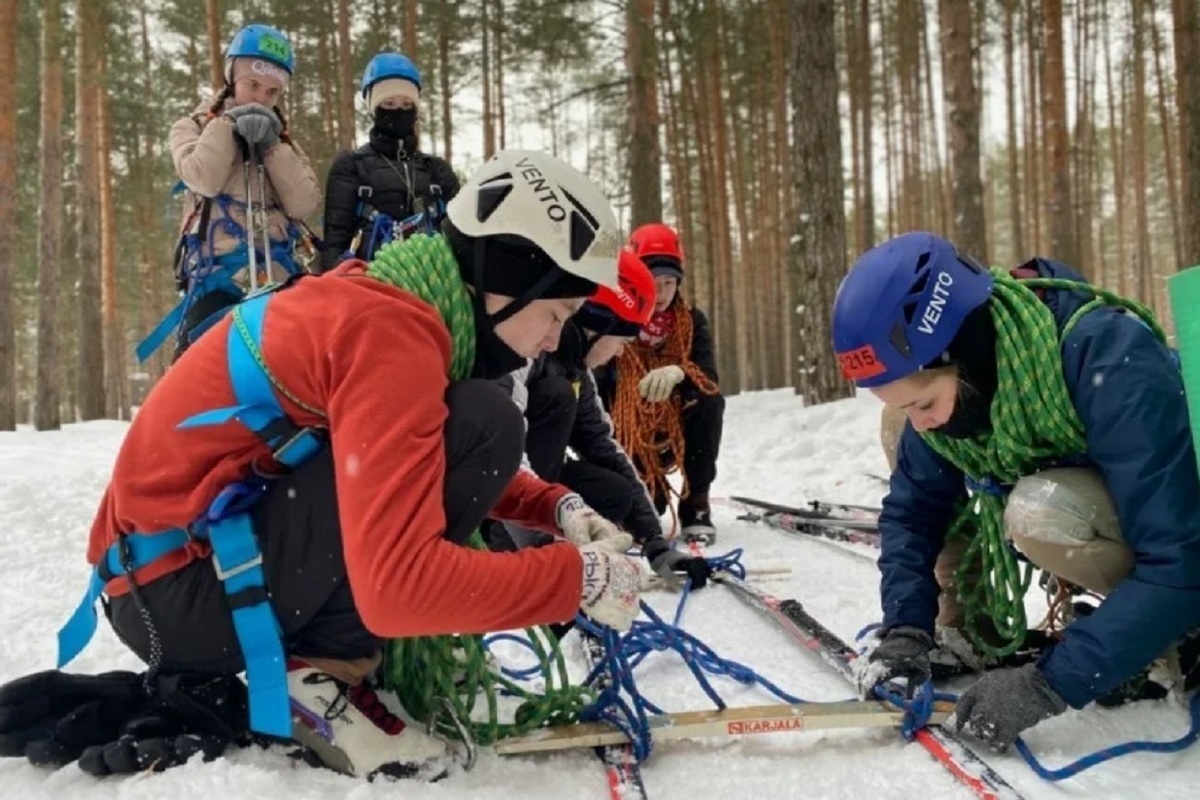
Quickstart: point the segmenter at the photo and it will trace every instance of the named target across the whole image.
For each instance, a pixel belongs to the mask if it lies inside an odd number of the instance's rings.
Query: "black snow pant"
[[[688,483],[690,496],[706,498],[717,473],[717,463],[722,435],[725,399],[721,394],[707,395],[697,393],[693,396],[685,396],[682,405],[682,429],[684,441],[684,456],[683,471]],[[659,514],[666,512],[668,497],[656,494],[652,497]],[[672,463],[664,463],[663,467],[671,467]]]
[[[328,447],[294,471],[281,477],[252,511],[273,609],[282,627],[287,655],[347,661],[375,657],[382,640],[365,627],[355,607],[344,560],[336,494],[332,448]],[[118,636],[143,660],[150,662],[152,647],[150,625],[161,644],[162,670],[233,674],[245,668],[223,588],[209,559],[201,560],[138,588],[145,610],[143,614],[131,593],[112,598],[106,609]],[[443,499],[447,522],[446,539],[462,544],[476,529],[519,469],[524,422],[508,395],[494,382],[471,380],[452,385],[445,395],[449,413],[445,428],[446,470]]]
[[[242,296],[222,290],[215,290],[198,297],[186,311],[176,333],[176,342],[172,362],[176,361],[205,330],[195,331],[218,312],[226,312],[242,300]]]
[[[589,462],[565,459],[566,451],[575,425],[578,402],[572,384],[564,377],[550,376],[533,382],[528,388],[529,395],[526,416],[525,452],[532,470],[544,480],[559,483],[579,494],[588,505],[603,517],[619,525],[625,525],[633,507],[634,493],[642,491],[641,487],[615,471]],[[511,537],[500,523],[493,521],[488,524],[486,535],[490,549],[501,551],[517,549]],[[551,543],[555,539],[548,534],[540,534],[525,546]]]

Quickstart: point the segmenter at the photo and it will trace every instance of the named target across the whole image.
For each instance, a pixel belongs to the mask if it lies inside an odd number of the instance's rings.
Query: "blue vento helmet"
[[[995,283],[990,272],[960,255],[952,243],[930,232],[910,232],[894,238],[864,253],[853,265],[839,287],[832,311],[832,341],[844,375],[862,388],[878,387],[919,371],[946,351],[968,314],[989,300]]]
[[[232,60],[239,57],[263,59],[279,66],[287,71],[289,75],[293,73],[295,60],[292,48],[286,36],[274,27],[263,24],[256,23],[245,26],[237,32],[229,44],[224,54],[225,64],[226,80],[231,80],[230,72]]]
[[[391,78],[404,79],[414,83],[420,91],[422,85],[420,72],[412,60],[402,54],[391,52],[382,52],[373,57],[367,65],[362,78],[361,87],[362,98],[366,99],[370,88],[380,81]]]

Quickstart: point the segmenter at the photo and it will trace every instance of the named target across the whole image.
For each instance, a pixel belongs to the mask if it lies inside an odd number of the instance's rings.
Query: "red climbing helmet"
[[[628,249],[621,249],[618,262],[618,288],[614,289],[601,285],[593,296],[587,300],[576,315],[576,320],[581,327],[595,331],[601,335],[626,336],[636,336],[649,320],[654,310],[656,291],[653,277],[648,267]]]

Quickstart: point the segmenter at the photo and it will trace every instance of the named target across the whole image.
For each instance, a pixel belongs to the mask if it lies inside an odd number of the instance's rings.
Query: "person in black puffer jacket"
[[[376,55],[368,64],[362,80],[362,94],[372,111],[373,122],[368,143],[354,150],[341,152],[335,157],[328,176],[325,195],[324,240],[321,257],[321,271],[329,270],[351,255],[368,261],[387,239],[372,235],[377,215],[385,215],[396,227],[394,236],[399,239],[413,232],[436,230],[445,205],[458,191],[460,182],[446,160],[417,151],[421,74],[411,60],[402,54],[386,52]],[[404,222],[425,211],[427,217],[400,230]]]

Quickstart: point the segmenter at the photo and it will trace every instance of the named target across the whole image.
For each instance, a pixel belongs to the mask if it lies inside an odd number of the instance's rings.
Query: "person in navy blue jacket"
[[[1003,751],[1023,730],[1049,717],[1103,698],[1176,649],[1200,623],[1200,481],[1178,364],[1148,311],[1091,287],[1071,267],[1037,258],[1011,274],[985,270],[937,235],[917,231],[893,239],[863,254],[840,285],[833,309],[833,343],[844,374],[908,417],[880,519],[882,635],[860,671],[861,690],[870,695],[878,685],[903,678],[910,686],[927,681],[940,588],[933,569],[969,488],[1003,499],[1001,558],[1020,555],[1054,576],[1104,597],[1093,613],[1076,618],[1033,664],[989,671],[959,698],[952,724]],[[975,494],[966,512],[985,506]],[[996,619],[994,630],[1003,631],[1008,620]]]

